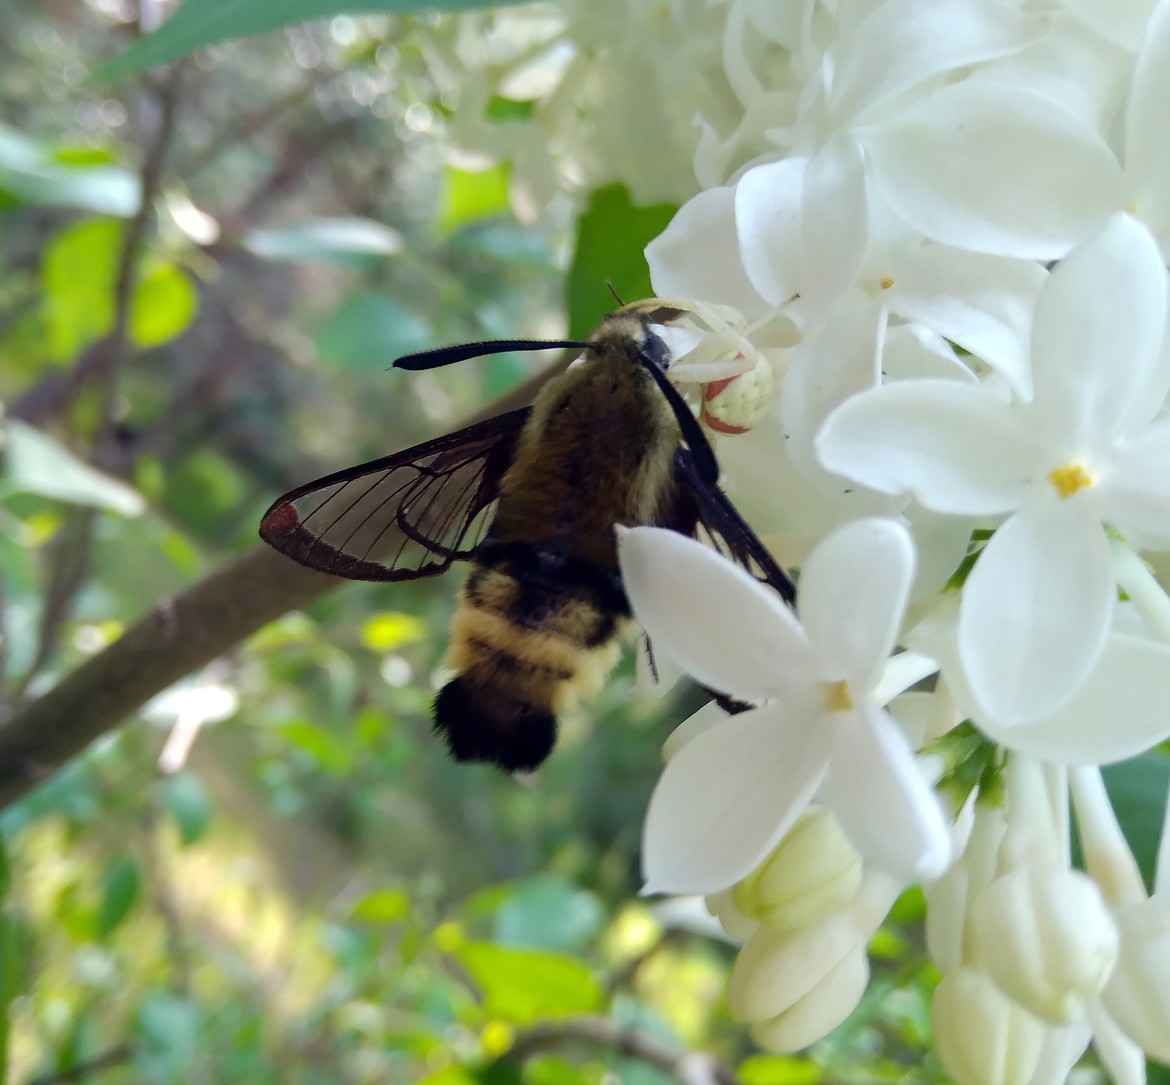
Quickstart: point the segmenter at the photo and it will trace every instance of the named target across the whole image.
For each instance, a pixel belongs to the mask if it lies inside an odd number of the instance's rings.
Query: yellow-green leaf
[[[412,615],[401,612],[391,612],[387,611],[373,615],[365,623],[362,630],[362,640],[366,647],[375,652],[390,652],[408,643],[416,642],[426,638],[429,631],[425,623]]]
[[[457,948],[455,955],[481,990],[486,1013],[517,1024],[528,1024],[542,1018],[596,1011],[604,1000],[604,991],[589,969],[575,959],[560,954],[502,947],[490,943],[467,941]]]
[[[495,216],[509,213],[508,185],[509,167],[507,163],[501,163],[488,169],[480,171],[469,171],[450,166],[444,169],[441,203],[435,226],[440,235],[447,235],[463,227]]]
[[[131,308],[129,330],[130,338],[138,347],[148,348],[160,345],[176,337],[186,329],[193,319],[197,309],[197,293],[189,277],[172,263],[158,263],[137,282]]]

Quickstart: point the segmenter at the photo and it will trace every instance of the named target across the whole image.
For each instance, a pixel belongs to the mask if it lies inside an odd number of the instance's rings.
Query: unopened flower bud
[[[768,412],[775,390],[775,378],[771,365],[762,354],[757,354],[754,367],[741,375],[708,383],[704,388],[702,418],[714,430],[730,434],[741,434],[758,424]]]
[[[844,1021],[860,1002],[868,984],[870,969],[864,946],[858,945],[825,974],[813,988],[778,1016],[752,1025],[751,1035],[759,1046],[774,1053],[783,1054],[799,1051],[822,1038]]]
[[[762,926],[741,949],[730,978],[728,998],[732,1013],[741,1019],[752,1022],[765,1022],[786,1013],[817,988],[821,982],[832,975],[846,956],[866,945],[856,926],[845,914],[837,913],[815,927],[784,931]]]
[[[727,889],[707,896],[705,902],[707,909],[719,922],[728,936],[739,941],[746,941],[761,925],[758,920],[743,913],[735,902],[732,890]]]
[[[741,912],[777,929],[787,929],[807,926],[838,910],[854,898],[861,884],[863,863],[860,854],[848,839],[832,811],[825,807],[813,805],[806,810],[776,848],[753,873],[736,885],[733,891],[735,902]]]
[[[1120,936],[1120,950],[1116,966],[1102,995],[1105,1006],[1120,1028],[1154,1060],[1170,1064],[1170,901],[1162,897],[1154,898],[1118,909],[1114,916]]]
[[[1084,873],[1068,869],[1031,868],[1015,871],[996,879],[976,898],[971,907],[971,947],[975,959],[1003,992],[1042,1019],[1058,1025],[1072,1022],[1084,1014],[1086,1001],[1101,992],[1117,960],[1118,940],[1117,928],[1094,882]]]
[[[1027,1085],[1038,1065],[1045,1035],[1045,1026],[1024,1008],[1004,995],[985,973],[969,968],[962,968],[945,976],[934,992],[931,1014],[936,1050],[946,1070],[958,1085]]]

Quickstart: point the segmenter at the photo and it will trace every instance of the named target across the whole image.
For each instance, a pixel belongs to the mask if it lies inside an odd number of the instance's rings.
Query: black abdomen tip
[[[495,690],[487,691],[468,683],[465,678],[457,677],[441,689],[436,698],[434,728],[445,740],[454,758],[460,762],[475,761],[492,763],[509,772],[531,771],[540,765],[550,754],[556,739],[556,717],[545,709]]]

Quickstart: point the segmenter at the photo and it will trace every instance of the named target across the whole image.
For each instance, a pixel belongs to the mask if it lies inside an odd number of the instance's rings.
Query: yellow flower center
[[[1095,482],[1094,476],[1081,464],[1073,462],[1063,465],[1050,472],[1048,478],[1062,498],[1068,498],[1078,491],[1091,487]]]
[[[880,288],[883,290],[888,290],[894,285],[895,279],[887,277],[880,280]]]
[[[834,683],[827,683],[825,687],[825,709],[828,713],[848,711],[855,707],[847,681],[842,680]]]

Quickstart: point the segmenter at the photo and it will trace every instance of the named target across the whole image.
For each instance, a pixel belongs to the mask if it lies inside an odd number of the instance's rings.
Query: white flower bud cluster
[[[932,1019],[938,1055],[957,1085],[1025,1085],[1037,1079],[1062,1081],[1092,1037],[1101,1059],[1118,1085],[1142,1085],[1145,1056],[1165,1059],[1170,1016],[1170,901],[1147,898],[1094,770],[1081,770],[1073,788],[1079,827],[1087,843],[1088,872],[1070,868],[1068,840],[1056,811],[1067,808],[1067,778],[1023,757],[1014,757],[1008,766],[1009,792],[1005,810],[988,803],[975,806],[970,840],[964,854],[928,892],[930,949],[945,973],[934,994]],[[1093,875],[1104,868],[1123,874],[1100,885]]]
[[[708,906],[731,936],[744,940],[731,977],[728,1000],[733,1014],[752,1025],[752,1035],[760,1046],[778,1053],[794,1052],[821,1038],[847,1018],[863,996],[870,977],[866,946],[892,904],[899,887],[883,874],[863,879],[863,860],[830,809],[812,803],[761,865],[731,889],[708,897]]]

